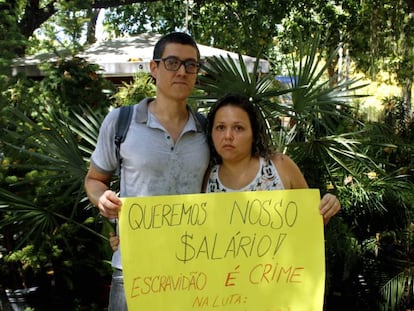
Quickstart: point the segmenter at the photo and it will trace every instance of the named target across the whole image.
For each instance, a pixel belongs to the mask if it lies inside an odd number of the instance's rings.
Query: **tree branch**
[[[93,8],[104,8],[115,7],[123,5],[127,5],[137,3],[154,2],[161,1],[159,0],[97,0],[93,2],[92,7]]]
[[[46,7],[40,8],[39,0],[28,0],[25,10],[25,13],[20,22],[19,25],[21,32],[26,38],[29,38],[37,28],[52,16],[56,13],[54,6],[55,1],[50,2]]]

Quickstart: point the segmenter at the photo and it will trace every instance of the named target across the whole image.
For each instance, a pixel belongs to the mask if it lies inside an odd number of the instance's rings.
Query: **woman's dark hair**
[[[253,141],[251,151],[252,156],[261,156],[267,159],[273,152],[271,140],[266,130],[265,121],[258,108],[250,98],[242,95],[233,94],[229,94],[220,98],[211,108],[207,116],[207,138],[211,154],[211,165],[219,164],[223,161],[216,151],[212,139],[212,130],[216,113],[221,107],[228,106],[233,106],[241,108],[248,114],[253,134]]]
[[[153,59],[161,59],[165,49],[166,45],[172,43],[178,43],[180,44],[193,46],[196,49],[197,53],[197,61],[201,60],[200,59],[200,53],[197,44],[193,38],[189,35],[185,33],[181,32],[173,32],[163,36],[163,37],[158,40],[158,41],[155,45],[153,53]]]

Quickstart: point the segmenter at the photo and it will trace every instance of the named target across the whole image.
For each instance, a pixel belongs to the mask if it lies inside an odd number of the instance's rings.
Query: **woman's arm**
[[[284,154],[278,153],[272,156],[272,160],[276,167],[280,177],[282,180],[285,189],[304,189],[309,188],[307,183],[302,173],[299,168],[293,160],[288,156]]]
[[[278,153],[274,155],[272,159],[278,171],[284,185],[285,189],[302,189],[309,188],[307,183],[302,173],[299,168],[296,164],[291,158],[286,155]],[[341,205],[337,197],[333,194],[327,193],[322,198],[319,205],[320,213],[323,217],[324,223],[326,225],[332,217],[338,213],[341,209]]]

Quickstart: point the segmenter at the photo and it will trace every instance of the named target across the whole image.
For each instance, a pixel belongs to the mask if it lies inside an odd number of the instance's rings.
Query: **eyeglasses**
[[[163,61],[166,70],[171,71],[178,71],[182,64],[183,66],[184,64],[185,72],[189,74],[194,74],[198,73],[200,65],[197,61],[191,59],[185,60],[183,61],[178,58],[174,56],[170,56],[165,58],[159,59],[154,59],[154,61],[158,62]]]

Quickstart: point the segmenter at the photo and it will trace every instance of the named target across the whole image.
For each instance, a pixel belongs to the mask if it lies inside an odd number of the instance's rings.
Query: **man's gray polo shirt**
[[[204,173],[208,165],[209,157],[209,148],[201,125],[191,110],[190,117],[181,134],[175,143],[157,119],[148,111],[148,102],[153,99],[146,98],[134,107],[131,123],[125,140],[121,147],[122,169],[121,174],[120,197],[199,193],[201,190]],[[91,165],[103,173],[113,173],[117,167],[117,163],[114,140],[119,109],[114,109],[108,113],[101,126],[96,147],[91,157]],[[119,269],[121,265],[118,256],[114,253],[113,265]]]

